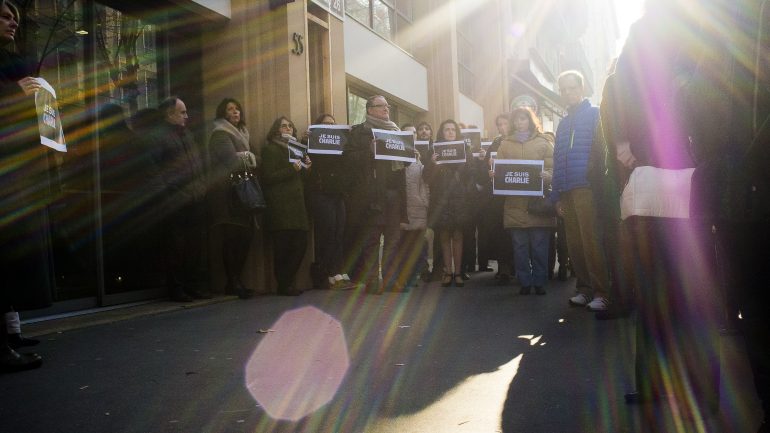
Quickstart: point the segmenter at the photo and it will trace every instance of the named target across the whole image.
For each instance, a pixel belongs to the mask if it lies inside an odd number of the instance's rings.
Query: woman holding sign
[[[471,221],[467,202],[468,190],[471,184],[471,175],[464,150],[465,144],[460,139],[460,126],[453,120],[445,120],[439,127],[432,157],[425,169],[424,175],[430,187],[429,224],[439,236],[444,266],[444,274],[441,281],[442,286],[447,287],[453,283],[458,287],[464,286],[461,267],[463,240],[462,229]],[[436,151],[436,146],[443,148],[445,144],[453,143],[459,141],[459,145]]]
[[[9,1],[0,0],[0,120],[0,214],[0,314],[16,316],[12,307],[28,309],[47,307],[51,302],[51,292],[47,241],[49,237],[46,216],[46,208],[48,201],[47,148],[41,144],[35,104],[35,94],[41,87],[39,82],[30,76],[32,71],[21,56],[11,51],[19,24],[19,10]],[[39,367],[43,361],[37,354],[21,354],[12,349],[33,344],[34,341],[22,338],[20,333],[8,333],[5,321],[0,321],[0,371],[5,372],[17,371]]]
[[[262,150],[264,190],[267,203],[266,220],[267,229],[272,234],[274,255],[273,264],[274,274],[278,284],[277,294],[287,296],[297,296],[303,292],[292,285],[306,251],[309,226],[309,219],[306,211],[302,175],[305,169],[312,163],[307,155],[300,159],[293,159],[291,147],[296,141],[296,129],[291,121],[282,115],[274,121],[267,135],[267,142]]]
[[[544,287],[548,279],[548,256],[550,235],[555,224],[555,217],[538,215],[529,207],[530,201],[538,197],[522,196],[506,196],[503,213],[503,226],[510,231],[514,252],[514,263],[517,277],[521,285],[520,294],[525,295],[530,294],[533,287],[536,294],[543,296],[546,292]],[[538,119],[530,108],[520,107],[513,110],[510,116],[513,134],[503,138],[498,151],[498,159],[543,161],[543,170],[536,182],[542,180],[544,190],[549,188],[553,166],[553,143],[543,134]]]

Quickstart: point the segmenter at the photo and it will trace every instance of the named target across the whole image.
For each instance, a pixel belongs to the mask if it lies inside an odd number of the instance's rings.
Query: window
[[[53,152],[50,158],[51,199],[49,207],[51,230],[51,251],[56,279],[54,295],[56,301],[97,298],[99,266],[104,270],[104,295],[125,294],[130,291],[141,291],[162,285],[162,274],[141,256],[152,257],[150,245],[142,245],[142,254],[127,254],[126,238],[118,235],[124,216],[118,209],[129,209],[134,196],[126,187],[124,173],[138,173],[139,158],[131,158],[138,146],[132,139],[112,140],[118,146],[111,146],[109,137],[118,137],[112,127],[119,124],[117,112],[108,122],[103,116],[98,123],[93,116],[109,103],[121,106],[125,118],[143,108],[156,106],[158,101],[158,55],[155,42],[156,26],[103,4],[82,0],[38,0],[24,2],[21,14],[27,19],[16,48],[39,68],[39,74],[56,89],[68,151],[64,153]],[[130,242],[132,249],[144,241]],[[101,265],[96,257],[101,245]],[[95,233],[102,234],[100,245]]]
[[[384,38],[392,41],[408,52],[412,50],[412,42],[408,31],[413,21],[412,0],[347,0],[346,5],[346,14],[368,27]]]
[[[458,23],[457,30],[458,56],[458,74],[459,88],[460,92],[471,98],[475,98],[475,76],[473,70],[473,52],[474,48],[470,40],[471,30],[469,20],[464,20]]]

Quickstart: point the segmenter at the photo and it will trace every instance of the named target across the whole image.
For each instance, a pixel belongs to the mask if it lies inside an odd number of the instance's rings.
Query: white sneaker
[[[569,303],[574,306],[586,306],[591,300],[591,298],[587,295],[580,293],[577,294],[569,299]]]
[[[591,311],[604,311],[608,309],[609,305],[609,301],[602,297],[595,297],[590,303],[585,306]]]
[[[344,281],[346,281],[350,282],[351,280],[349,276],[347,275],[349,274],[342,274],[341,276]]]

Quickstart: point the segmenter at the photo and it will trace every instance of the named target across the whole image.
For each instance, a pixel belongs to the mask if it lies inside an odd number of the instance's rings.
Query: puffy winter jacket
[[[554,202],[558,201],[561,193],[577,188],[589,186],[587,171],[595,131],[598,124],[599,114],[599,107],[592,106],[588,100],[584,99],[579,105],[569,108],[569,114],[560,122],[556,132],[556,138],[554,154],[553,192],[550,199]]]

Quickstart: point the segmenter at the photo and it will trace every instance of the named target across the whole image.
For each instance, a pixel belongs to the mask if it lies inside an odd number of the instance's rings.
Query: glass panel
[[[48,208],[55,286],[55,300],[60,301],[97,296],[97,221],[96,196],[97,126],[99,130],[99,166],[102,173],[102,189],[103,244],[108,294],[141,287],[133,283],[139,278],[128,278],[125,270],[129,265],[146,273],[154,267],[143,262],[156,248],[143,247],[138,254],[127,254],[125,245],[140,242],[148,237],[137,237],[138,241],[117,233],[125,234],[125,224],[132,216],[135,208],[129,196],[131,183],[142,171],[136,167],[137,159],[130,156],[141,150],[123,123],[115,120],[157,103],[157,59],[155,55],[155,27],[100,4],[94,4],[95,32],[86,33],[84,2],[67,0],[39,0],[35,2],[25,2],[22,11],[28,31],[18,45],[20,51],[39,67],[39,74],[57,90],[68,153],[51,152],[50,160],[51,200]],[[103,110],[106,103],[113,103],[120,115],[96,125],[95,112]],[[87,53],[91,42],[97,55],[92,64]],[[125,133],[121,135],[114,132],[120,123]],[[163,282],[159,275],[153,277],[154,283]],[[135,188],[133,198],[142,188]],[[95,68],[96,78],[90,74]]]
[[[411,21],[413,20],[413,0],[396,0],[396,10],[408,20]]]
[[[349,90],[348,95],[348,118],[351,125],[362,123],[365,119],[366,113],[366,98],[356,94]]]
[[[146,216],[147,200],[141,193],[145,189],[147,160],[138,137],[128,127],[127,119],[141,109],[157,106],[157,61],[155,47],[155,26],[98,3],[95,7],[98,94],[97,99],[99,114],[99,148],[104,269],[106,294],[110,294],[155,288],[163,284],[162,259],[153,253],[159,251],[156,242],[157,236],[150,235],[149,223],[138,223]]]
[[[371,26],[370,19],[370,0],[347,0],[346,2],[345,9],[347,14],[367,26]]]
[[[373,0],[373,18],[372,29],[377,33],[390,40],[393,39],[395,27],[394,23],[395,15],[393,8],[387,5],[381,0]]]

